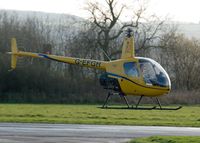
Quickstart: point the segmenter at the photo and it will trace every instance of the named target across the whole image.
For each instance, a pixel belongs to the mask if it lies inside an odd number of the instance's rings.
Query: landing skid
[[[157,110],[178,110],[182,108],[182,106],[176,107],[175,108],[169,107],[171,108],[167,107],[163,108],[161,105],[161,104],[158,98],[156,96],[156,100],[159,106],[159,108],[154,108]]]
[[[137,107],[133,107],[130,109],[141,110],[152,110],[156,109],[156,106],[152,106],[154,107],[139,107],[135,108]]]
[[[172,107],[166,107],[162,108],[164,107],[160,108],[159,106],[159,108],[155,108],[155,110],[178,110],[182,108],[182,106],[179,106],[174,108]]]
[[[130,109],[141,110],[178,110],[182,108],[182,106],[176,107],[175,108],[171,107],[164,107],[160,108],[160,107],[155,106],[153,107],[139,107],[135,108],[137,107],[133,107]]]
[[[117,109],[124,110],[122,109],[131,110],[152,110],[156,108],[156,106],[152,107],[137,107],[139,108],[131,107],[126,107],[112,106],[108,106],[110,107],[107,106],[105,107],[100,107],[98,108],[105,109]]]
[[[100,108],[106,109],[104,108],[108,109],[106,108],[111,109],[127,109],[142,110],[178,110],[182,108],[182,106],[176,107],[175,108],[171,107],[162,107],[162,106],[159,99],[156,97],[157,104],[160,106],[156,107],[158,106],[148,107],[139,107],[139,105],[144,96],[140,96],[140,97],[137,104],[134,106],[130,106],[126,97],[123,93],[117,92],[116,93],[112,92],[108,92],[108,94],[104,103],[102,107]],[[109,98],[113,95],[118,95],[120,96],[122,100],[124,100],[127,106],[128,107],[108,107],[108,102]]]
[[[159,104],[159,107],[155,106],[151,109],[154,110],[152,109],[157,110],[178,110],[182,108],[182,106],[176,107],[175,108],[171,107],[162,107],[162,106],[159,99],[156,97],[155,96],[158,106]],[[144,96],[141,96],[140,99],[139,99],[137,104],[136,105],[135,109],[146,109],[144,108],[138,108],[139,105],[141,101]]]

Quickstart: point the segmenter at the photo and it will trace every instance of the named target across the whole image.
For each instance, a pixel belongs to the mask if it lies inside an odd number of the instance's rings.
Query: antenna
[[[111,60],[111,59],[108,55],[103,49],[98,47],[99,49],[103,51],[104,55],[109,59],[110,62]]]

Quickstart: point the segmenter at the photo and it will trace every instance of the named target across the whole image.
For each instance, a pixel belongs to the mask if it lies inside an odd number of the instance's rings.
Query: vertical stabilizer
[[[12,38],[11,43],[11,55],[12,53],[11,58],[11,68],[14,69],[16,68],[17,61],[17,57],[16,53],[18,52],[16,40],[15,38]]]
[[[135,57],[134,40],[133,36],[128,37],[128,35],[124,40],[123,44],[122,51],[121,59],[134,58]]]

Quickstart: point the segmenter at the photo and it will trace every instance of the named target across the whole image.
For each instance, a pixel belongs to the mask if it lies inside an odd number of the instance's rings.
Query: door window
[[[124,63],[124,68],[125,74],[131,77],[138,77],[139,75],[137,67],[137,64],[134,62],[126,62],[128,63]]]

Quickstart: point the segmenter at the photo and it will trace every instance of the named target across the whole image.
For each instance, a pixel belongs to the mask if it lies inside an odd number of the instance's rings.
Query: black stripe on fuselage
[[[139,86],[146,88],[154,89],[159,90],[164,90],[169,91],[169,89],[162,89],[154,87],[149,87],[148,85],[148,87],[137,83],[126,77],[119,75],[107,72],[108,75],[114,76],[120,78],[122,78],[131,82]]]
[[[67,63],[67,62],[60,60],[52,58],[45,54],[38,54],[38,56],[48,59],[53,60],[59,62]]]

